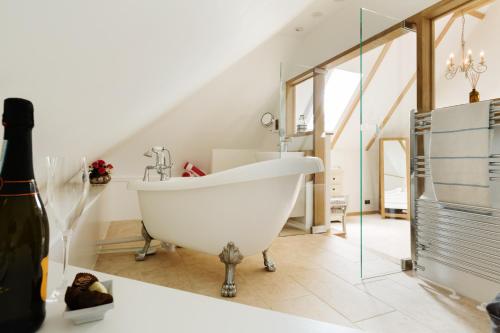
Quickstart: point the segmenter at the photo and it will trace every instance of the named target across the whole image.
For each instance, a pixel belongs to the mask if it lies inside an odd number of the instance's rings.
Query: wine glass
[[[86,158],[74,159],[50,156],[47,159],[47,169],[48,173],[46,189],[47,189],[47,206],[55,222],[55,225],[60,232],[62,243],[62,280],[60,284],[53,292],[47,301],[49,302],[59,301],[63,296],[68,282],[67,271],[69,252],[69,248],[72,232],[85,207],[85,203],[89,192],[90,185]]]

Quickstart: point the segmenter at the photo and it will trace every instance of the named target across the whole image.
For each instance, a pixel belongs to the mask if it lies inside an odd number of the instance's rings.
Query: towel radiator
[[[411,209],[412,255],[416,269],[422,272],[433,269],[440,270],[436,273],[425,272],[425,276],[444,284],[452,284],[452,288],[470,297],[480,300],[500,285],[500,209],[494,208],[481,207],[436,201],[429,195],[428,188],[424,195],[417,197],[417,186],[420,181],[430,185],[431,174],[429,158],[427,150],[430,136],[432,120],[432,112],[420,113],[413,111],[411,115]],[[500,151],[489,155],[489,170],[490,188],[500,181]],[[490,130],[493,135],[499,135],[500,119],[500,99],[491,100],[490,109]],[[417,141],[420,137],[424,144],[424,150],[417,154]],[[472,291],[464,289],[481,289],[483,284],[488,286],[479,291]],[[469,288],[472,282],[476,288]],[[475,292],[481,295],[470,294]]]
[[[417,263],[420,258],[426,258],[494,282],[500,283],[500,210],[476,207],[419,199],[416,202],[416,218],[414,222],[417,232]]]

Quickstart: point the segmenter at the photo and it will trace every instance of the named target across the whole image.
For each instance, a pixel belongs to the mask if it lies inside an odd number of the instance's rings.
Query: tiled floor
[[[371,214],[363,216],[363,241],[366,248],[384,256],[393,259],[396,263],[402,258],[407,258],[411,257],[410,235],[410,221],[401,219],[382,219],[379,214]],[[347,231],[346,238],[350,243],[360,245],[360,216],[348,216],[346,219],[346,229]],[[340,229],[339,223],[332,226],[337,229]]]
[[[416,278],[410,274],[400,273],[364,280],[359,279],[359,247],[342,238],[328,235],[301,235],[277,238],[269,251],[278,267],[275,273],[266,272],[263,268],[261,255],[245,258],[237,268],[236,280],[238,288],[238,297],[224,300],[238,302],[347,326],[356,327],[369,332],[489,332],[489,322],[485,313],[478,311],[470,300],[463,299],[458,301],[449,298],[446,292]],[[180,248],[173,252],[167,252],[162,249],[142,262],[134,262],[134,255],[130,253],[100,254],[95,270],[219,298],[221,284],[224,278],[224,267],[217,257]],[[113,222],[108,232],[108,238],[129,236],[139,234],[138,222]],[[394,264],[369,253],[365,253],[367,268],[374,274],[386,272]]]
[[[292,226],[286,225],[285,226],[280,233],[280,235],[281,237],[294,236],[307,234],[308,232],[305,231]]]

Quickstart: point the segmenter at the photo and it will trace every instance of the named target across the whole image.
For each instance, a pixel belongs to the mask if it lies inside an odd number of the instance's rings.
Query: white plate
[[[84,324],[84,323],[96,321],[103,319],[106,312],[114,307],[114,298],[112,303],[111,303],[98,306],[76,310],[70,310],[66,307],[63,317],[72,321],[76,325]],[[112,288],[112,280],[100,282],[107,288],[109,294],[113,295]]]

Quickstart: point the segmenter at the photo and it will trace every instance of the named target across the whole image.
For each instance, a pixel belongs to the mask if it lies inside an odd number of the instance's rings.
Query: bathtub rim
[[[281,159],[276,159],[258,162],[215,173],[202,177],[174,177],[166,181],[155,181],[145,182],[141,180],[128,181],[127,190],[146,191],[165,191],[182,190],[202,188],[253,181],[299,174],[311,174],[324,171],[323,163],[321,159],[316,157],[288,157]]]

